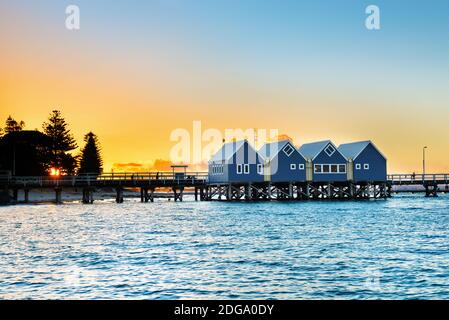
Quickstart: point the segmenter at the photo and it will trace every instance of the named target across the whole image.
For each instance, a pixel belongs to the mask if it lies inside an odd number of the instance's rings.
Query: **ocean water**
[[[59,206],[51,205],[36,205],[0,207],[0,298],[19,299],[285,299],[449,299],[449,196],[444,195],[434,199],[427,199],[422,195],[396,196],[389,200],[338,202],[295,202],[243,203],[195,202],[190,199],[180,204],[164,200],[143,204],[132,199],[120,206],[108,200],[91,205],[73,203]]]

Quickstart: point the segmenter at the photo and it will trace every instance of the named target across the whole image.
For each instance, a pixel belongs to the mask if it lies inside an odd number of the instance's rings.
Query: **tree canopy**
[[[6,134],[14,132],[22,131],[25,126],[25,123],[22,121],[19,122],[14,119],[10,116],[5,120],[4,134]],[[1,129],[0,132],[1,134]]]
[[[84,136],[85,147],[81,150],[78,173],[94,173],[101,174],[103,169],[103,163],[101,153],[101,148],[98,141],[98,138],[94,133],[90,132]]]
[[[76,141],[68,128],[68,124],[62,116],[60,110],[53,110],[48,119],[48,121],[43,124],[43,131],[51,140],[51,144],[50,148],[51,154],[50,164],[52,167],[59,168],[65,173],[70,174],[74,173],[76,166],[76,159],[68,152],[77,148]]]

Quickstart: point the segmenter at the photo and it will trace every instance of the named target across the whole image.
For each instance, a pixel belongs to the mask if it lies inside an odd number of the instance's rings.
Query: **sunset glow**
[[[337,144],[359,140],[373,140],[389,158],[389,172],[421,172],[422,147],[427,144],[427,172],[449,172],[449,128],[446,123],[449,116],[449,43],[447,39],[449,4],[439,0],[429,7],[425,1],[410,1],[406,10],[400,1],[376,1],[384,13],[381,31],[371,32],[364,28],[364,3],[351,2],[317,1],[302,5],[296,1],[286,1],[276,6],[277,1],[163,1],[76,1],[81,10],[81,30],[69,32],[64,25],[66,1],[0,1],[0,35],[2,42],[0,53],[0,118],[3,122],[8,115],[26,122],[26,129],[40,129],[51,110],[59,107],[80,145],[84,135],[91,130],[98,135],[103,151],[105,171],[148,171],[162,164],[166,166],[173,143],[170,139],[171,132],[178,128],[192,130],[193,121],[201,121],[203,127],[223,131],[228,128],[273,128],[291,137],[296,145],[316,140],[331,139]]]

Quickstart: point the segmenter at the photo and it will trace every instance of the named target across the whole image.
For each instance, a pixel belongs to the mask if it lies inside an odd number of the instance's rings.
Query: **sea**
[[[247,202],[196,202],[188,196],[183,203],[159,199],[153,203],[141,203],[136,199],[128,199],[121,205],[111,200],[96,201],[92,206],[70,201],[62,205],[38,204],[0,207],[0,299],[286,299],[449,299],[449,195],[442,195],[437,198],[425,198],[423,194],[404,194],[386,200],[352,201]]]

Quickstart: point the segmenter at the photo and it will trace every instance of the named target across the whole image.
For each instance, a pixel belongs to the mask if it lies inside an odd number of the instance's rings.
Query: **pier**
[[[426,197],[437,197],[439,193],[449,193],[449,174],[393,174],[388,176],[388,183],[389,193],[391,194],[393,185],[397,187],[403,186],[408,187],[418,186],[422,186]],[[419,192],[419,190],[413,190],[411,191],[396,191],[399,192]]]
[[[316,200],[373,199],[383,199],[391,197],[393,193],[410,192],[424,192],[426,197],[436,197],[440,193],[449,193],[449,174],[390,174],[386,182],[357,183],[352,181],[319,183],[315,182],[301,182],[279,183],[266,182],[248,183],[226,183],[218,184],[209,182],[207,172],[178,172],[170,172],[132,173],[120,173],[88,174],[73,176],[58,176],[24,177],[0,175],[0,190],[4,196],[8,195],[14,204],[19,202],[19,192],[24,195],[20,201],[27,204],[30,200],[29,195],[31,190],[41,189],[54,190],[54,203],[62,203],[64,190],[69,188],[79,190],[81,201],[85,204],[93,204],[96,190],[104,188],[115,190],[115,199],[117,203],[124,203],[124,190],[130,189],[140,191],[140,202],[154,202],[155,198],[162,196],[157,191],[163,191],[167,198],[182,202],[187,189],[193,195],[196,201],[257,201]],[[397,187],[412,187],[414,186],[422,187],[420,189],[402,190]]]
[[[0,189],[11,194],[13,203],[18,201],[19,190],[22,190],[24,195],[23,202],[28,203],[30,190],[37,189],[51,189],[55,191],[55,203],[61,203],[63,191],[68,188],[80,190],[82,203],[89,204],[94,203],[94,194],[96,189],[107,188],[111,188],[115,190],[117,203],[124,203],[124,189],[139,189],[141,202],[153,202],[155,198],[155,191],[158,189],[170,190],[172,192],[174,201],[183,201],[184,190],[187,188],[193,189],[196,200],[200,200],[200,196],[204,198],[205,189],[207,184],[208,173],[194,173],[184,172],[180,173],[172,172],[156,172],[152,173],[122,173],[86,174],[75,176],[56,176],[34,177],[26,177],[0,176]]]

